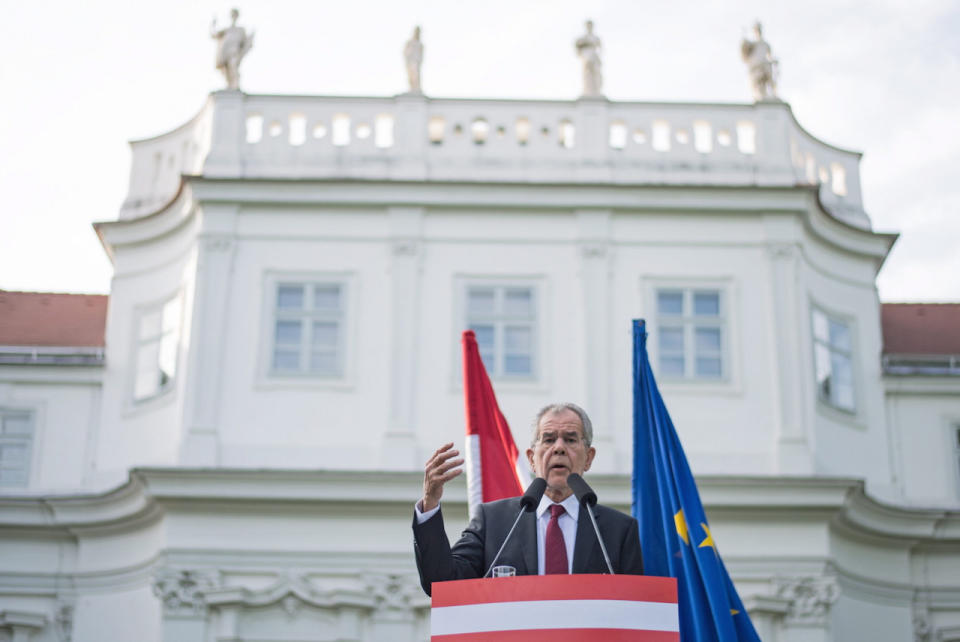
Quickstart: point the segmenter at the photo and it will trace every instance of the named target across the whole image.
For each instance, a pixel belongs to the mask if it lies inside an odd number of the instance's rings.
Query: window
[[[181,299],[179,295],[165,303],[146,309],[140,314],[137,330],[136,371],[134,386],[134,400],[139,401],[160,395],[172,387],[177,369],[177,356],[180,333],[181,309]]]
[[[656,295],[656,306],[658,337],[659,374],[665,378],[718,380],[725,376],[724,358],[725,328],[722,294],[717,290],[699,289],[658,289]]]
[[[466,291],[466,325],[475,332],[480,353],[488,373],[491,377],[532,379],[535,374],[535,362],[536,300],[534,288],[529,286],[470,285]]]
[[[752,154],[756,153],[756,129],[754,123],[750,121],[739,121],[736,126],[738,149],[744,154]]]
[[[849,325],[844,321],[830,316],[818,309],[813,309],[812,316],[814,343],[815,371],[818,395],[820,400],[834,407],[850,412],[855,412],[855,406],[852,359],[852,341]]]
[[[345,286],[341,283],[304,283],[278,282],[274,291],[272,348],[270,362],[272,375],[298,375],[318,377],[338,377],[343,375],[344,353]]]
[[[32,417],[31,412],[14,410],[0,409],[0,487],[23,487],[28,486],[33,436]]]

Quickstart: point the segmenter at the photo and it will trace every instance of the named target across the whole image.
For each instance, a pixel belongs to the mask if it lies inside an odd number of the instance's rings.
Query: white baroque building
[[[437,446],[464,434],[459,341],[461,329],[475,328],[500,402],[522,446],[534,411],[550,401],[572,400],[589,409],[597,429],[597,462],[589,478],[604,502],[629,511],[632,439],[630,318],[648,319],[653,366],[699,484],[719,549],[765,642],[960,641],[960,306],[882,306],[874,279],[897,236],[873,231],[860,199],[859,154],[824,143],[804,130],[783,101],[725,104],[434,99],[416,93],[387,98],[255,95],[214,92],[196,118],[165,135],[133,142],[129,193],[117,220],[95,225],[115,269],[110,297],[0,292],[0,639],[16,642],[249,642],[423,640],[429,638],[429,603],[417,584],[409,527],[425,460]],[[444,495],[451,538],[467,521],[462,477]]]

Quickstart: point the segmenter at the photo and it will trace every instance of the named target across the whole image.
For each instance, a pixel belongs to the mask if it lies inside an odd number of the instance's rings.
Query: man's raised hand
[[[453,442],[449,442],[436,451],[425,464],[424,491],[420,508],[421,512],[430,511],[438,505],[443,492],[444,484],[462,473],[463,469],[458,467],[463,464],[464,460],[458,457],[459,451],[453,449]]]

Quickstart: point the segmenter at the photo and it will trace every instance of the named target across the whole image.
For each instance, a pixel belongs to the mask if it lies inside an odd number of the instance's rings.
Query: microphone
[[[543,478],[537,477],[531,483],[526,490],[520,501],[521,505],[527,511],[534,511],[538,506],[547,487],[547,481]]]
[[[597,500],[596,494],[583,478],[578,473],[570,473],[567,478],[567,485],[573,491],[579,502],[586,510],[589,515],[603,554],[604,560],[611,575],[615,574],[612,567],[606,548],[598,527],[592,507],[596,504]]]
[[[568,475],[567,484],[573,491],[579,502],[583,505],[589,504],[591,506],[595,506],[597,502],[597,495],[582,477],[576,473],[572,473]]]
[[[546,489],[547,483],[545,479],[538,477],[533,480],[524,493],[520,500],[521,508],[512,526],[483,577],[485,578],[489,575],[517,526],[524,512],[532,512],[537,508]]]

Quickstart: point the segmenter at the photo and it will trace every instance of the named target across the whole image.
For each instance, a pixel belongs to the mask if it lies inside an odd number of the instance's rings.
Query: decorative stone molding
[[[776,595],[789,600],[787,616],[787,621],[794,624],[802,624],[820,626],[824,625],[830,608],[839,596],[839,588],[834,577],[803,577],[801,578],[779,578],[776,582]]]
[[[218,575],[210,572],[170,569],[163,568],[156,572],[153,582],[153,593],[162,600],[165,614],[203,614],[206,610],[206,603],[203,595],[205,591],[216,589],[220,583]]]
[[[774,259],[790,259],[795,255],[796,249],[793,244],[785,243],[770,243],[766,249],[769,256]]]
[[[73,604],[61,602],[57,606],[54,617],[55,627],[58,635],[61,642],[71,642],[72,638],[74,610]]]
[[[226,252],[232,249],[234,242],[233,238],[228,236],[210,236],[203,239],[203,246],[205,250],[215,252]]]
[[[402,239],[400,240],[394,240],[392,247],[392,251],[395,256],[416,256],[419,252],[419,242],[412,239]]]
[[[411,576],[398,574],[369,574],[364,577],[364,583],[369,594],[374,597],[376,611],[395,610],[407,610],[422,607],[425,600],[419,599],[423,595],[420,588]]]
[[[580,247],[583,258],[589,259],[593,258],[598,259],[606,257],[608,253],[608,245],[605,243],[581,243]]]
[[[914,637],[914,642],[931,642],[931,638],[932,628],[929,621],[929,612],[926,606],[919,604],[914,604],[912,610],[912,618]]]
[[[34,633],[41,631],[46,626],[47,618],[45,614],[30,611],[8,610],[0,610],[0,630],[5,629],[13,632],[12,640],[28,639]]]
[[[292,593],[285,596],[280,602],[281,607],[288,616],[292,618],[296,617],[305,602],[296,595]]]
[[[202,597],[205,604],[212,608],[235,607],[260,607],[277,604],[291,617],[295,616],[304,605],[326,610],[333,609],[352,608],[367,611],[374,609],[376,601],[368,591],[362,592],[351,590],[319,590],[310,583],[308,576],[290,573],[281,575],[276,583],[266,588],[253,590],[241,587],[221,586],[213,587],[205,591]]]
[[[960,642],[960,625],[954,625],[956,626],[938,627],[936,628],[931,637],[931,642]]]

